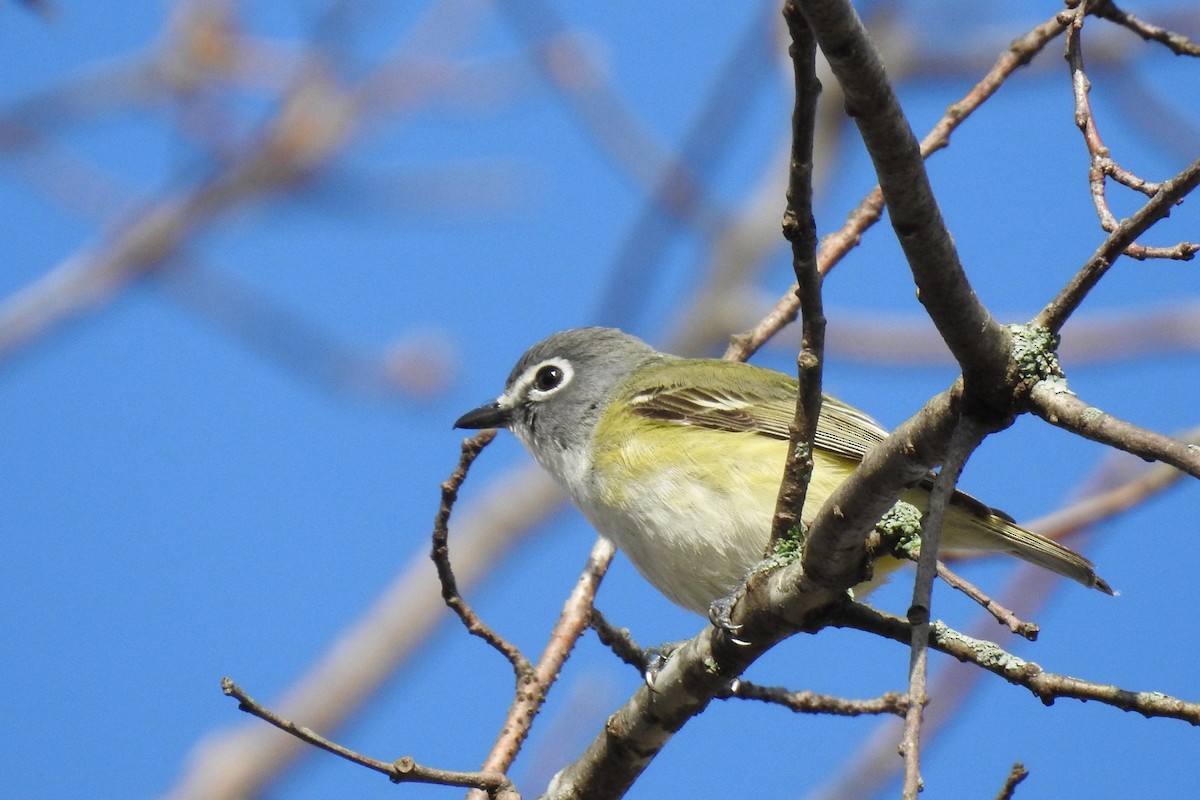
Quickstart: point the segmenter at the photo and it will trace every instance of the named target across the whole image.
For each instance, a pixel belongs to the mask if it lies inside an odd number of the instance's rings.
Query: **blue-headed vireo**
[[[785,459],[797,388],[796,380],[779,372],[742,363],[713,359],[686,359],[660,353],[642,341],[615,329],[594,327],[560,331],[533,346],[519,359],[498,399],[460,417],[454,426],[471,429],[501,427],[509,429],[566,491],[598,532],[616,544],[647,580],[680,606],[704,615],[712,602],[729,594],[764,553]],[[943,548],[1007,552],[1106,593],[1113,593],[1086,558],[1049,539],[1017,526],[1010,518],[959,492],[946,510],[940,542]],[[817,426],[813,472],[802,517],[807,522],[887,431],[863,412],[826,395]],[[928,481],[903,493],[902,499],[924,511],[929,497]],[[900,565],[897,559],[877,559],[876,575]]]

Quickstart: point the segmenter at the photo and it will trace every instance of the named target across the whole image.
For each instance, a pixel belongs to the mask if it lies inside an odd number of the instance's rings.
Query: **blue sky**
[[[414,26],[430,9],[373,3],[342,17],[323,17],[319,3],[275,3],[244,9],[245,30],[279,47],[268,64],[286,63],[317,30],[343,81],[361,80],[397,51],[409,58],[392,100],[433,84],[440,64],[460,79],[394,108],[375,108],[342,155],[299,192],[238,207],[200,227],[175,262],[176,278],[138,281],[0,361],[0,630],[5,794],[24,797],[157,797],[177,786],[201,738],[256,725],[218,690],[224,674],[271,706],[411,563],[421,568],[441,482],[458,459],[457,415],[496,395],[519,353],[548,332],[585,323],[619,324],[665,347],[698,281],[720,220],[748,205],[786,133],[789,87],[762,27],[763,7],[698,9],[651,3],[577,9],[561,3],[557,45],[586,54],[654,145],[633,141],[633,161],[650,164],[691,140],[686,158],[719,215],[687,226],[651,210],[646,235],[629,242],[647,207],[645,183],[613,162],[595,125],[581,122],[530,59],[530,39],[491,5],[439,5],[454,20],[425,40]],[[217,170],[214,140],[237,149],[273,111],[278,79],[264,68],[193,120],[186,106],[121,95],[116,71],[162,42],[169,5],[144,2],[119,13],[64,1],[48,22],[11,3],[0,6],[0,115],[59,86],[83,87],[67,115],[36,117],[48,147],[0,150],[1,297],[9,297],[75,255],[102,247],[139,213]],[[978,294],[1007,323],[1031,318],[1102,239],[1087,190],[1086,155],[1074,123],[1059,41],[961,129],[929,165],[934,187]],[[1037,644],[998,640],[1051,671],[1197,700],[1195,486],[1186,483],[1096,530],[1087,550],[1120,598],[1061,584],[1034,618],[1043,628]],[[1065,700],[1048,709],[1024,691],[988,678],[924,755],[928,798],[993,795],[1016,759],[1033,771],[1018,797],[1180,797],[1195,789],[1200,740],[1188,725]],[[511,693],[511,670],[440,610],[433,634],[333,737],[383,760],[408,755],[436,767],[475,769],[494,737]],[[809,796],[847,761],[879,722],[799,716],[755,704],[718,702],[672,741],[630,796]],[[901,366],[848,355],[860,322],[922,323],[910,276],[886,225],[876,228],[824,284],[831,333],[826,388],[894,426],[955,377],[946,362]],[[1198,155],[1197,65],[1092,21],[1087,28],[1129,59],[1112,67],[1095,57],[1093,99],[1106,140],[1120,163],[1151,179],[1165,179]],[[920,68],[899,89],[918,136],[972,85],[1007,42],[1054,12],[1053,3],[1011,13],[923,1],[898,11]],[[577,514],[562,510],[501,556],[468,596],[487,619],[535,655],[593,539]],[[966,490],[1026,521],[1067,504],[1106,456],[1105,449],[1024,418],[979,450],[962,479]],[[1112,358],[1063,356],[1072,387],[1091,404],[1159,431],[1194,427],[1200,371],[1194,342],[1137,358],[1119,354],[1150,322],[1116,330]],[[586,636],[554,691],[513,774],[527,793],[578,752],[641,679]],[[792,639],[753,668],[751,679],[861,698],[904,686],[907,650],[846,631]],[[1068,354],[1074,325],[1196,304],[1195,263],[1121,261],[1063,332]],[[267,787],[269,798],[445,797],[449,788],[392,786],[379,776],[315,751]],[[601,589],[599,607],[647,644],[694,634],[703,622],[669,605],[619,557]],[[833,231],[874,181],[853,131],[843,130],[817,209],[820,232]],[[460,500],[464,517],[506,473],[531,463],[504,434],[478,461]],[[344,355],[390,352],[411,379],[382,394],[338,378]],[[783,247],[776,244],[748,292],[750,310],[763,310],[791,280]],[[741,81],[723,101],[729,132],[692,130],[723,75]],[[1150,244],[1200,238],[1196,198],[1179,207]],[[986,590],[1003,587],[1014,565],[997,559],[962,568]],[[963,629],[978,615],[942,589],[934,612]],[[788,329],[756,362],[788,370],[797,334]],[[909,589],[897,578],[875,600],[902,613]],[[601,301],[614,279],[639,286],[614,308]],[[1156,20],[1187,5],[1149,2],[1136,11]],[[1117,213],[1130,213],[1139,200],[1112,188]]]

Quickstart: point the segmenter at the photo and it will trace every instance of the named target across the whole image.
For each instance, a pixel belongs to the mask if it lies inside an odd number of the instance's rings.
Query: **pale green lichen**
[[[800,558],[804,541],[808,531],[802,522],[798,522],[776,541],[773,553],[756,567],[756,571],[772,571],[789,565],[795,562]]]
[[[1059,343],[1059,337],[1047,328],[1030,325],[1009,325],[1008,329],[1012,337],[1011,357],[1014,364],[1018,381],[1027,388],[1031,388],[1040,381],[1052,379],[1063,379],[1064,375],[1055,350]]]
[[[917,507],[904,501],[899,501],[875,524],[875,530],[895,549],[915,556],[920,550],[921,519],[923,514]]]

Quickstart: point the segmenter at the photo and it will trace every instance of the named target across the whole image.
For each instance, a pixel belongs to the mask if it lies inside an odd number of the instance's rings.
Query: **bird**
[[[453,425],[461,429],[503,428],[510,431],[564,490],[593,527],[622,551],[644,578],[677,605],[702,615],[708,614],[713,603],[729,596],[764,555],[788,447],[797,391],[797,379],[773,370],[733,360],[679,357],[657,351],[644,341],[614,328],[584,327],[557,332],[534,344],[518,359],[497,399],[462,415]],[[1114,594],[1087,558],[1052,540],[1017,525],[1011,517],[957,491],[945,511],[940,545],[946,549],[1006,552],[1102,592]],[[888,433],[876,420],[854,407],[824,394],[814,442],[814,467],[800,519],[807,525],[832,493]],[[923,512],[928,504],[931,476],[900,495]],[[876,561],[874,580],[854,589],[860,597],[902,562],[886,556]]]

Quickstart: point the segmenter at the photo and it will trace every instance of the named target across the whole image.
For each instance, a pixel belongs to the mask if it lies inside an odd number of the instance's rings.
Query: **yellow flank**
[[[748,569],[758,563],[766,546],[788,442],[750,432],[730,432],[672,422],[661,422],[622,414],[605,414],[597,427],[593,455],[593,495],[584,513],[624,551],[641,573],[675,602],[703,614],[711,601],[732,591]],[[808,520],[857,465],[854,461],[818,451],[803,517]]]

